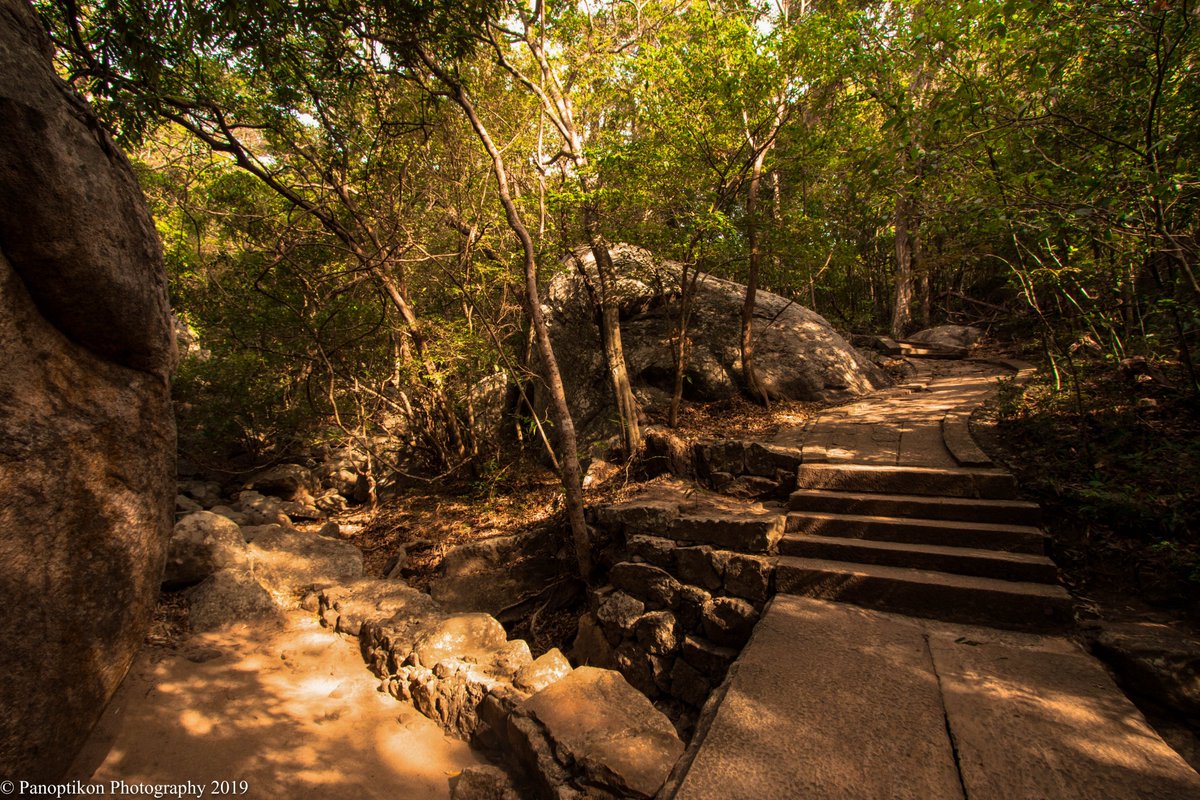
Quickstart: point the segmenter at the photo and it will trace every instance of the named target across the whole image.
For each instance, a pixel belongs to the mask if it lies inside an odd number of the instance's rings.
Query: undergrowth
[[[1074,384],[1065,381],[1057,388],[1045,370],[1024,391],[1014,382],[1003,380],[989,407],[995,426],[994,444],[1003,450],[1010,467],[1017,473],[1025,493],[1043,505],[1055,557],[1078,592],[1115,592],[1135,596],[1150,603],[1200,612],[1200,420],[1195,401],[1178,369],[1159,364],[1152,375],[1135,373],[1111,362],[1097,360],[1078,364]]]

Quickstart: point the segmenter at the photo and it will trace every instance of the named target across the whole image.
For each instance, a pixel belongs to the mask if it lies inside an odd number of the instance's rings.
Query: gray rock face
[[[881,371],[847,342],[818,314],[782,297],[759,290],[755,315],[757,364],[761,380],[774,398],[813,401],[855,397],[888,383]],[[611,250],[619,281],[616,291],[620,299],[623,338],[630,375],[640,399],[658,406],[673,384],[672,338],[678,307],[679,264],[657,260],[647,250],[628,244],[614,244]],[[567,269],[553,279],[547,293],[551,331],[575,421],[585,441],[611,436],[611,393],[597,331],[577,268],[570,263]],[[742,285],[703,274],[698,285],[689,333],[692,343],[684,390],[685,398],[702,401],[726,399],[740,392],[739,315],[745,289]],[[595,272],[591,253],[580,253],[586,272]]]
[[[169,543],[167,561],[163,582],[168,587],[186,586],[200,582],[218,570],[228,567],[242,567],[247,565],[246,542],[239,527],[226,517],[206,511],[198,511],[183,518],[176,524]]]
[[[54,74],[44,33],[25,0],[0,0],[0,229],[0,513],[0,599],[7,611],[0,625],[5,681],[0,727],[0,774],[43,781],[61,776],[127,670],[148,625],[161,578],[174,507],[174,428],[167,380],[176,360],[160,252],[155,231],[130,168],[88,109]]]
[[[908,341],[918,342],[952,348],[969,348],[982,338],[983,330],[971,326],[949,325],[944,325],[922,330],[909,337]]]
[[[246,488],[264,495],[269,495],[288,501],[310,496],[315,493],[319,485],[317,478],[305,467],[295,464],[280,464],[258,474],[246,484]]]

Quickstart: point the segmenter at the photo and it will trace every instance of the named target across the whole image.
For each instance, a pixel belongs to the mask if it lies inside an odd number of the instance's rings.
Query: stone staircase
[[[955,469],[819,463],[802,465],[797,472],[797,490],[790,496],[785,535],[778,542],[777,592],[852,603],[883,610],[951,621],[1028,628],[1067,627],[1074,621],[1070,595],[1057,583],[1057,568],[1046,554],[1045,535],[1036,527],[1040,516],[1037,505],[1019,500],[1012,475],[998,469]]]

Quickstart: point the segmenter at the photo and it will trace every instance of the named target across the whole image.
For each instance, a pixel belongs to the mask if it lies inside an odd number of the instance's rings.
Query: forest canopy
[[[592,294],[627,452],[639,444],[636,407],[623,368],[606,243],[632,242],[693,269],[749,284],[776,292],[817,310],[844,331],[905,335],[934,322],[981,322],[996,331],[1020,330],[1036,342],[1056,375],[1069,373],[1080,347],[1112,361],[1137,356],[1173,361],[1194,393],[1200,287],[1196,277],[1200,214],[1200,12],[1194,2],[984,0],[944,3],[683,0],[459,3],[440,0],[298,2],[219,0],[38,0],[65,77],[93,103],[120,143],[133,153],[163,239],[175,309],[194,342],[178,378],[186,444],[198,454],[231,443],[258,453],[291,437],[401,435],[435,472],[480,468],[499,452],[477,425],[480,382],[501,373],[511,385],[547,380],[549,351],[538,330],[537,292],[581,245],[598,257]],[[534,448],[555,445],[569,486],[576,442],[561,408],[541,419],[517,398],[518,434]],[[742,364],[749,397],[769,401],[755,381],[746,312]],[[686,359],[686,331],[675,356]]]

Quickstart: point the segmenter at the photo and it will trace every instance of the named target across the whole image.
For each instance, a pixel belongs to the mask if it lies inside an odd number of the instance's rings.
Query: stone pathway
[[[1057,583],[1035,505],[1019,501],[1012,476],[992,465],[968,435],[967,416],[996,387],[996,377],[1015,372],[998,363],[921,361],[915,382],[824,413],[807,431],[782,433],[771,445],[804,449],[773,576],[776,594],[713,700],[667,796],[683,800],[750,798],[964,798],[970,800],[1021,798],[1200,798],[1200,776],[1160,739],[1100,665],[1065,633],[1074,624],[1071,598]]]

